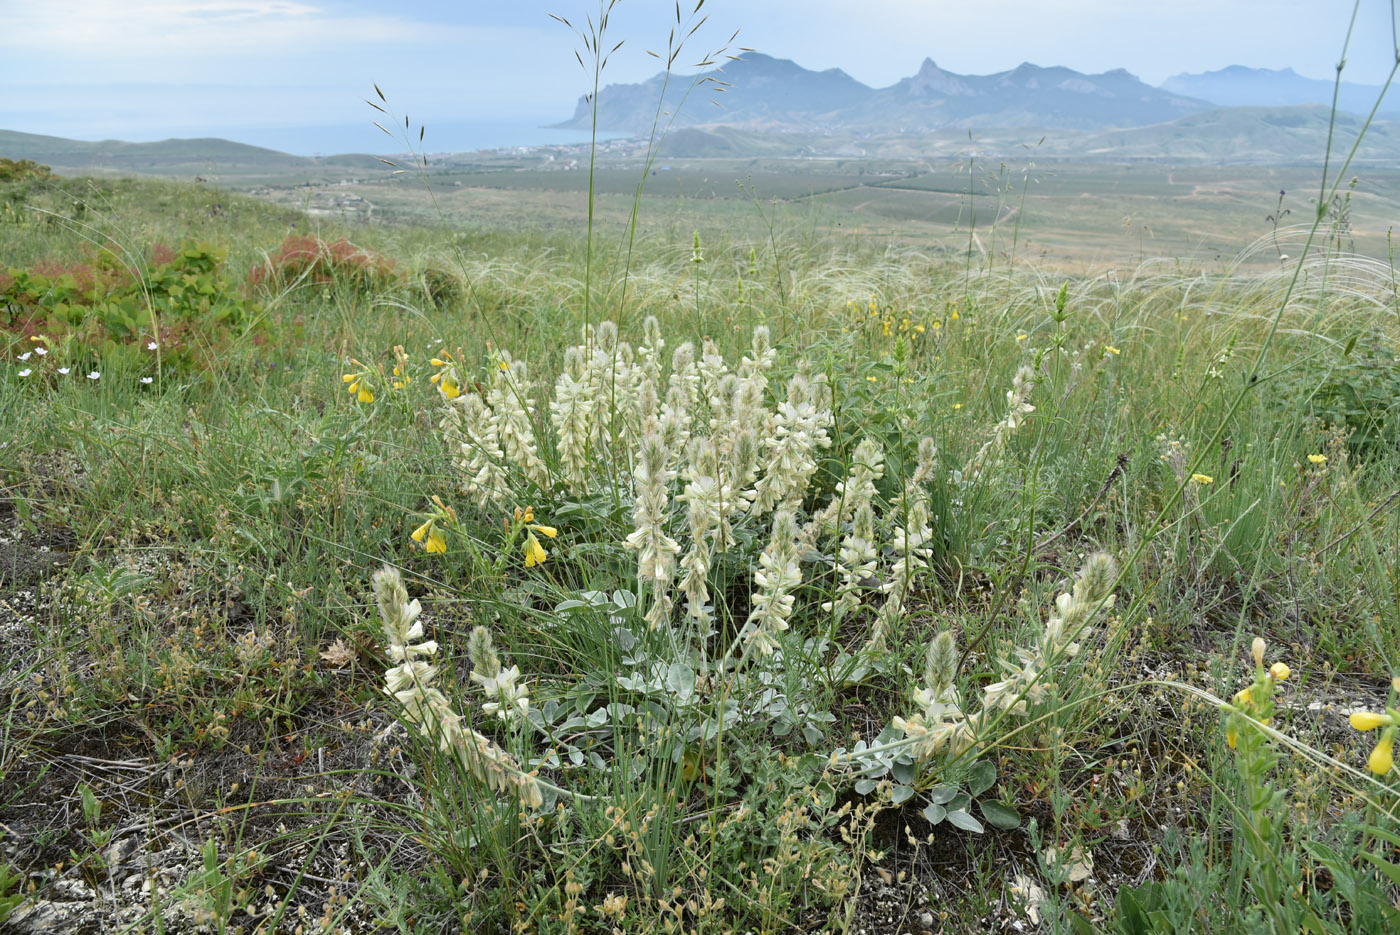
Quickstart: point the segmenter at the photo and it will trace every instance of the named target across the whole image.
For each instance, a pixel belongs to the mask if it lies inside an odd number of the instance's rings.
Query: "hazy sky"
[[[220,135],[301,151],[387,148],[362,100],[377,81],[399,111],[429,125],[428,148],[450,148],[466,127],[495,128],[496,135],[568,117],[587,82],[574,56],[578,38],[546,14],[561,13],[580,26],[599,6],[582,0],[233,0],[0,0],[0,128],[81,138],[155,139],[173,136]],[[1012,68],[1023,61],[1099,72],[1122,66],[1153,85],[1173,74],[1215,69],[1231,64],[1293,68],[1310,77],[1331,78],[1353,6],[1348,0],[841,0],[708,0],[708,23],[690,39],[679,63],[690,64],[740,30],[736,43],[815,68],[839,67],[870,86],[885,86],[915,72],[926,56],[952,72],[987,73]],[[645,50],[663,50],[676,10],[671,0],[619,0],[611,14],[608,45],[625,40],[604,74],[607,81],[637,81],[659,70]],[[1389,1],[1364,0],[1345,76],[1362,84],[1382,81],[1394,57]],[[321,148],[305,143],[314,127],[331,127]]]

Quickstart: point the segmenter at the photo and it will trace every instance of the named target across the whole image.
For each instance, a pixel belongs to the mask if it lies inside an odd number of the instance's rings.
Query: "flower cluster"
[[[409,600],[399,572],[390,565],[373,574],[372,583],[386,638],[386,652],[395,665],[387,671],[385,692],[400,703],[408,720],[418,725],[423,734],[442,753],[452,757],[467,771],[495,792],[517,794],[523,804],[536,809],[544,803],[541,789],[534,776],[524,771],[510,754],[476,731],[462,726],[461,719],[442,692],[433,685],[438,670],[426,659],[436,654],[439,647],[434,640],[421,641],[424,634],[422,622],[418,620],[422,608],[417,600]],[[513,694],[511,701],[518,711],[518,701]]]
[[[529,706],[528,687],[517,682],[521,674],[517,665],[503,670],[489,631],[483,626],[476,626],[468,637],[467,651],[474,667],[470,675],[471,681],[481,686],[484,693],[489,700],[482,705],[482,711],[508,722],[523,720],[528,714]]]
[[[1011,389],[1007,391],[1007,409],[1004,418],[994,426],[991,436],[968,462],[961,474],[966,482],[976,481],[999,462],[1011,435],[1024,422],[1025,416],[1036,409],[1028,402],[1034,387],[1034,374],[1030,366],[1022,366],[1016,371]]]
[[[1016,660],[999,660],[1006,677],[984,689],[983,708],[974,716],[965,716],[951,674],[956,668],[956,649],[952,635],[947,630],[937,635],[930,646],[924,686],[914,692],[913,701],[922,709],[910,718],[894,718],[894,725],[915,742],[915,756],[924,760],[946,744],[957,754],[976,744],[989,726],[1006,714],[1024,715],[1029,705],[1041,702],[1053,688],[1052,676],[1056,666],[1079,653],[1080,641],[1089,637],[1094,617],[1114,604],[1112,589],[1117,574],[1115,561],[1105,553],[1095,553],[1087,558],[1071,590],[1060,594],[1036,644],[1016,650]]]
[[[346,373],[342,377],[348,392],[362,403],[372,403],[375,398],[372,388],[373,377],[377,375],[374,370],[356,359],[351,357],[350,361],[351,365],[360,369]]]
[[[451,507],[447,505],[436,494],[432,498],[434,509],[424,514],[425,521],[411,532],[411,539],[422,546],[428,554],[442,554],[446,552],[446,542],[440,527],[450,527],[456,525],[456,516]]]
[[[1283,662],[1277,662],[1266,669],[1263,664],[1266,647],[1264,639],[1256,637],[1251,644],[1251,655],[1256,667],[1255,678],[1251,685],[1236,693],[1232,700],[1230,711],[1225,720],[1227,745],[1232,749],[1236,748],[1242,732],[1249,727],[1251,721],[1268,726],[1271,722],[1277,685],[1291,676],[1290,668]]]

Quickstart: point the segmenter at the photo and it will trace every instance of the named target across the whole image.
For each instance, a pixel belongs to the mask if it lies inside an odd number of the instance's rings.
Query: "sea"
[[[550,129],[547,124],[560,121],[560,116],[504,120],[498,119],[426,124],[420,143],[418,124],[405,131],[402,124],[385,128],[398,131],[392,138],[367,120],[361,123],[264,127],[220,127],[198,132],[182,129],[180,137],[213,136],[302,156],[324,156],[347,153],[401,153],[406,151],[405,133],[414,151],[422,153],[451,153],[526,146],[557,145],[589,142],[589,131]],[[619,138],[625,134],[599,132],[599,140]]]

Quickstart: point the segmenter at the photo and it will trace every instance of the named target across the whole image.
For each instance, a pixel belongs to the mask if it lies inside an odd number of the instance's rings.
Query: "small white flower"
[[[17,356],[21,362],[29,360],[32,352],[26,352]]]
[[[154,341],[152,341],[147,343],[147,350],[153,351],[158,349],[158,344]]]
[[[101,375],[100,371],[92,371],[87,374],[87,378],[94,381],[99,379]]]
[[[140,378],[140,383],[148,385],[153,383],[153,378],[148,376]]]
[[[48,350],[43,347],[36,347],[34,351],[37,354],[42,357],[48,354]]]
[[[68,367],[61,367],[56,370],[61,375],[67,375],[72,369]]]
[[[26,368],[18,372],[18,376],[22,377],[26,377],[30,375],[32,371],[30,368]]]

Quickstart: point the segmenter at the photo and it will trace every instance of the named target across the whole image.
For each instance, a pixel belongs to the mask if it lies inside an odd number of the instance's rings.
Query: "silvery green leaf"
[[[912,784],[914,781],[916,770],[914,763],[906,757],[899,757],[894,762],[891,771],[894,778],[899,782],[908,784]]]
[[[893,804],[898,805],[902,804],[914,796],[916,790],[911,786],[900,783],[894,786],[892,790],[891,796]]]
[[[968,788],[972,797],[978,796],[992,787],[996,779],[996,768],[989,760],[978,760],[972,764],[968,777]]]
[[[984,817],[989,824],[998,829],[1009,830],[1017,828],[1021,821],[1021,816],[1015,809],[994,800],[985,800],[978,803]]]
[[[946,804],[950,811],[959,810],[965,810],[971,804],[971,797],[964,791],[960,791]]]
[[[961,829],[980,834],[984,832],[984,827],[978,820],[962,809],[950,810],[947,814],[947,818],[950,823]]]
[[[802,732],[809,745],[815,746],[823,739],[823,735],[821,731],[810,723],[803,727]]]
[[[955,787],[944,785],[939,785],[930,789],[927,795],[930,801],[939,805],[945,805],[953,800],[957,796],[958,791]]]
[[[877,787],[877,781],[870,779],[861,779],[856,782],[854,786],[856,792],[861,795],[867,795]]]
[[[946,810],[943,805],[935,803],[931,803],[923,809],[923,815],[931,824],[936,825],[942,822],[947,815]]]
[[[686,703],[694,696],[696,675],[695,671],[687,665],[677,663],[669,666],[667,670],[665,686],[675,695],[677,701],[682,704]]]

